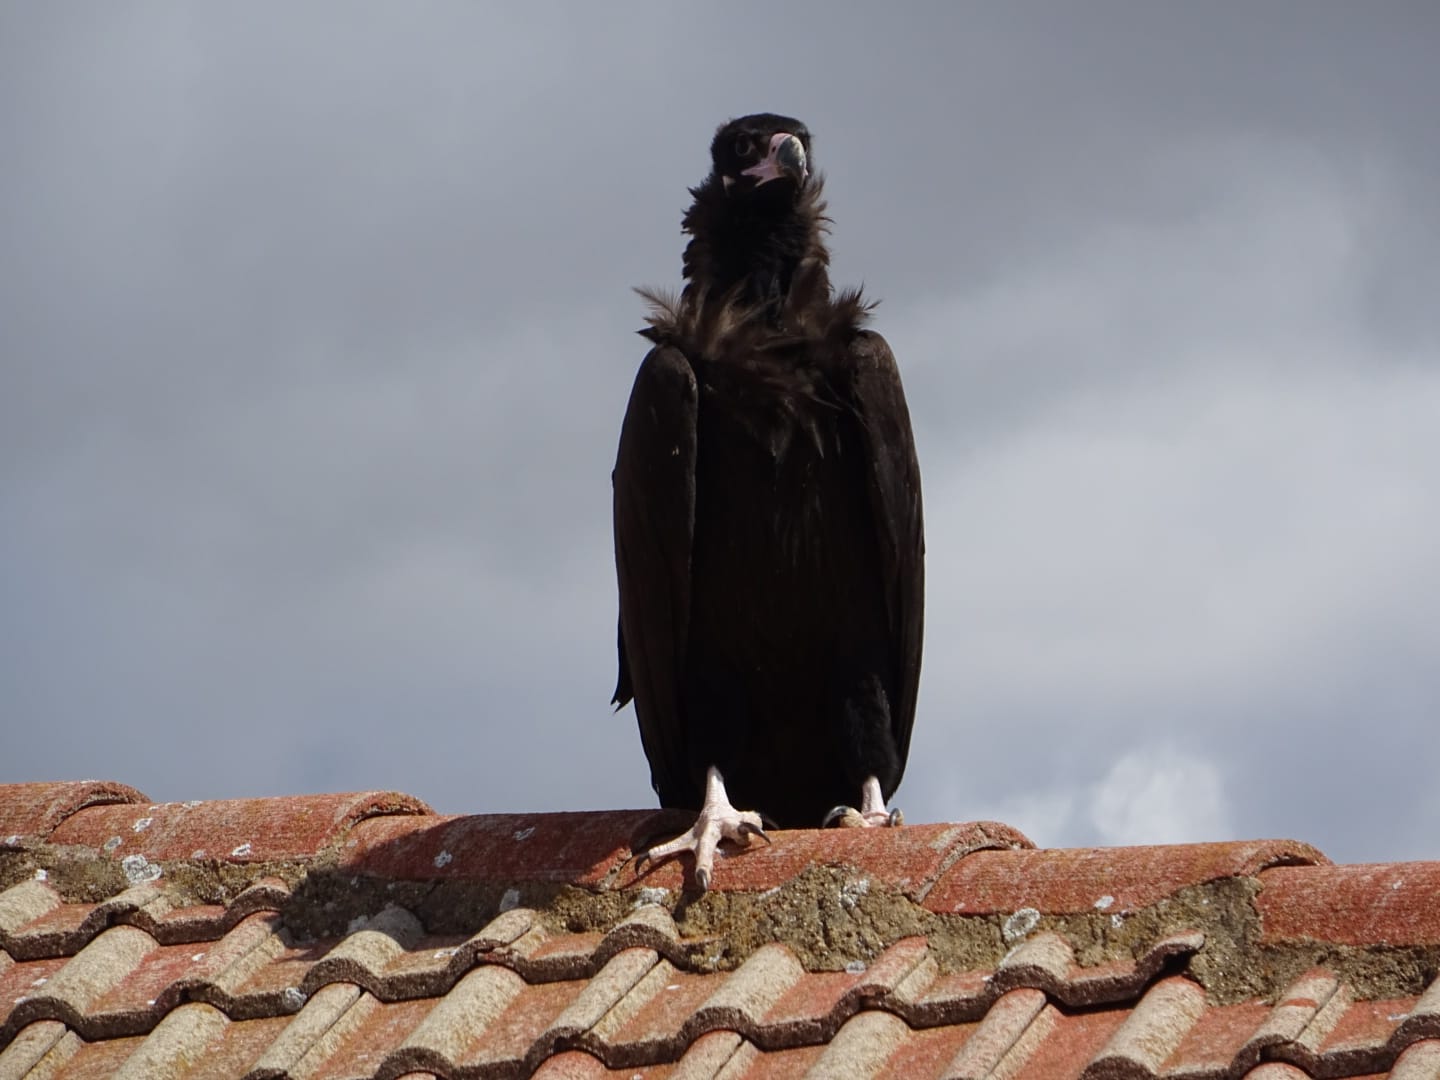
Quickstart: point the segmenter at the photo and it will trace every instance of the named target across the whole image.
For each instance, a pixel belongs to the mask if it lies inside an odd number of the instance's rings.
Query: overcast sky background
[[[608,477],[629,386],[645,348],[635,284],[678,285],[686,187],[703,179],[712,129],[728,117],[769,109],[807,121],[831,202],[836,283],[865,283],[905,376],[924,473],[929,556],[926,652],[914,746],[897,802],[911,821],[1003,818],[1046,846],[1292,836],[1347,862],[1440,856],[1440,199],[1440,9],[1432,3],[989,4],[848,10],[839,5],[55,4],[0,6],[0,781],[102,776],[168,800],[379,788],[406,790],[446,813],[653,806],[633,713],[610,714],[616,620]]]

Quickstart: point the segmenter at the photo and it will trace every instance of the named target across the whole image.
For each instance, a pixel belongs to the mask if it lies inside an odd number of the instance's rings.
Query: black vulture
[[[762,826],[883,825],[899,822],[886,805],[903,776],[915,710],[921,658],[924,553],[920,478],[908,410],[894,356],[882,336],[863,327],[871,308],[858,291],[831,291],[821,179],[811,171],[811,135],[798,119],[759,113],[721,125],[711,145],[712,168],[683,219],[685,285],[679,298],[641,289],[652,308],[644,335],[654,343],[637,375],[624,419],[613,478],[615,547],[619,590],[619,677],[613,704],[635,703],[642,741],[661,806],[700,811],[694,829],[643,854],[657,860],[692,850],[700,889],[708,888],[717,842],[765,836]]]

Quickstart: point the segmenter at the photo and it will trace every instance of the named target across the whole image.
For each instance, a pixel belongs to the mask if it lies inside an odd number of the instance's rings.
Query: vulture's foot
[[[715,854],[719,843],[724,840],[747,844],[753,835],[769,842],[760,815],[753,811],[739,811],[730,804],[719,771],[712,766],[708,769],[705,800],[694,825],[682,835],[661,845],[637,853],[638,863],[648,861],[656,864],[687,851],[693,854],[695,861],[695,881],[701,891],[707,891],[712,879]]]
[[[866,828],[871,827],[892,827],[904,825],[903,815],[899,809],[887,809],[878,779],[871,775],[862,786],[862,804],[860,810],[844,805],[833,808],[825,817],[822,827]]]

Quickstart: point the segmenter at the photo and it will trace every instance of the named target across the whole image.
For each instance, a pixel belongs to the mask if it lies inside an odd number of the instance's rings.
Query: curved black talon
[[[773,842],[763,829],[750,824],[747,822],[742,822],[739,826],[739,831],[741,835],[747,838],[751,836],[757,836],[763,840],[768,844],[772,844]]]
[[[825,828],[832,827],[835,823],[843,819],[848,813],[852,812],[852,808],[842,804],[834,807],[826,814],[820,827]]]

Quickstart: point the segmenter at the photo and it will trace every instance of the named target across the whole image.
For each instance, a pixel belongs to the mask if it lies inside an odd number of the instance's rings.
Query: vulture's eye
[[[734,151],[738,157],[747,157],[752,153],[754,146],[752,139],[748,134],[742,133],[737,135],[734,144]]]

